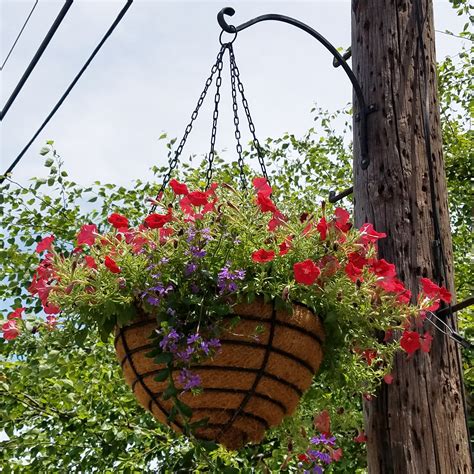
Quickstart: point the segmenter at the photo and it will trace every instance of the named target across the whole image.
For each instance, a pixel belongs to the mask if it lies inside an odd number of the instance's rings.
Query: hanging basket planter
[[[324,338],[324,331],[320,320],[305,306],[294,304],[292,314],[274,309],[272,304],[266,303],[261,298],[250,304],[239,304],[233,307],[233,316],[239,317],[239,323],[230,331],[224,333],[221,338],[221,350],[211,359],[191,368],[201,379],[201,393],[195,395],[187,392],[180,396],[181,400],[192,409],[191,423],[207,419],[206,425],[196,430],[195,435],[199,438],[216,441],[231,449],[238,449],[248,442],[260,442],[267,429],[280,424],[283,418],[293,413],[303,392],[307,390],[322,361],[323,354],[321,345]],[[150,342],[150,336],[157,327],[156,319],[143,313],[129,325],[116,329],[115,348],[126,380],[140,404],[152,413],[160,422],[167,423],[173,402],[162,399],[167,383],[154,381],[154,376],[165,366],[156,364],[146,354],[154,347]],[[178,432],[183,430],[183,421],[178,418],[169,425]],[[257,327],[263,328],[256,341],[255,335]]]
[[[170,158],[169,167],[147,217],[132,226],[126,216],[115,212],[107,217],[112,228],[100,232],[95,224],[82,225],[70,252],[53,250],[54,235],[45,238],[37,245],[37,253],[47,252],[36,272],[29,291],[38,295],[47,314],[69,313],[87,328],[99,330],[104,342],[115,330],[115,350],[125,378],[139,403],[158,420],[179,432],[236,449],[250,442],[261,442],[267,429],[279,425],[285,417],[293,414],[303,394],[311,385],[323,359],[323,345],[332,369],[324,372],[326,390],[344,392],[350,378],[350,394],[372,394],[384,376],[389,376],[394,353],[400,347],[410,354],[418,350],[428,351],[432,336],[408,330],[412,321],[439,306],[440,299],[450,302],[449,292],[425,278],[416,305],[410,305],[411,293],[396,276],[395,266],[377,257],[377,241],[386,236],[367,223],[355,230],[345,209],[337,208],[331,213],[324,204],[317,209],[292,196],[284,196],[270,186],[263,151],[256,135],[231,43],[221,43],[221,49],[179,145]],[[211,138],[205,182],[189,175],[189,183],[170,179],[214,77],[216,88]],[[238,169],[241,191],[229,183],[235,174],[223,174],[213,182],[216,135],[224,54],[229,57]],[[240,138],[238,94],[247,119],[261,176],[254,176],[249,190]],[[324,437],[330,430],[327,422],[314,439],[326,460],[334,455],[334,440]],[[393,329],[404,329],[402,340],[379,341],[378,334],[384,331],[389,336]],[[297,410],[309,429],[317,427],[312,410]],[[296,423],[299,433],[292,432],[289,438],[306,436]],[[320,462],[316,459],[309,449],[308,460]],[[312,391],[304,401],[311,403]]]

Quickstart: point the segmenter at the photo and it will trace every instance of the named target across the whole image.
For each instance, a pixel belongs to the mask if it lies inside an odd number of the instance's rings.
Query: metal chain
[[[220,92],[220,88],[222,83],[222,74],[223,64],[222,60],[217,63],[216,90],[214,98],[214,103],[213,120],[211,133],[210,150],[208,156],[208,168],[206,174],[206,190],[208,189],[211,183],[213,172],[213,163],[215,155],[215,145],[217,129],[217,125],[219,112]],[[224,44],[222,47],[224,50],[230,46],[228,44]]]
[[[239,124],[240,122],[238,114],[237,92],[236,87],[236,77],[234,67],[234,63],[230,59],[230,72],[231,80],[232,100],[232,104],[234,115],[235,134],[236,144],[236,149],[238,157],[238,164],[240,172],[240,179],[242,187],[245,190],[247,186],[244,169],[244,161],[242,155],[242,147],[240,142],[241,134],[239,128]]]
[[[185,145],[187,139],[192,129],[194,122],[198,116],[199,111],[206,96],[208,90],[213,81],[215,73],[219,70],[219,75],[222,68],[222,59],[227,46],[223,45],[218,53],[216,61],[211,69],[211,73],[205,83],[205,86],[199,98],[196,106],[191,116],[191,120],[186,127],[184,134],[175,152],[171,157],[169,161],[169,168],[163,179],[161,187],[156,199],[156,200],[160,200],[161,196],[169,181],[172,173],[176,167],[180,156]],[[157,206],[155,205],[151,207],[151,212],[155,211]]]
[[[236,80],[238,89],[241,95],[242,100],[242,104],[248,120],[249,128],[253,138],[253,143],[256,150],[259,162],[263,176],[269,181],[264,160],[264,155],[263,150],[260,144],[255,132],[255,128],[250,112],[247,100],[245,97],[243,84],[240,79],[240,72],[237,66],[232,46],[230,43],[229,47],[229,51],[230,59]]]

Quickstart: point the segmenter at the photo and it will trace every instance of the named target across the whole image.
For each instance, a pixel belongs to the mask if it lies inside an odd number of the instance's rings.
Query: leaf
[[[174,386],[170,385],[168,387],[163,394],[163,399],[166,400],[170,399],[170,398],[175,396],[178,394],[178,390]]]
[[[191,407],[186,404],[185,403],[178,399],[176,399],[175,403],[177,407],[177,408],[180,412],[180,413],[189,418],[191,418],[192,414],[192,411]]]
[[[161,382],[167,379],[170,374],[170,370],[167,368],[160,370],[156,376],[154,378],[155,381],[160,382]]]
[[[163,352],[159,354],[154,358],[154,362],[157,364],[168,364],[173,361],[173,356],[171,353],[167,352]]]
[[[39,154],[43,156],[47,155],[50,151],[50,148],[46,147],[42,147],[39,153]]]

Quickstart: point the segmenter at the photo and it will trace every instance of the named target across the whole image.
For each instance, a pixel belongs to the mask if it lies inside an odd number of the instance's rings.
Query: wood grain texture
[[[260,442],[269,427],[279,425],[284,417],[293,413],[303,392],[308,389],[323,357],[322,344],[324,333],[321,321],[308,308],[294,304],[292,314],[277,310],[259,299],[251,304],[238,304],[233,309],[234,314],[240,316],[241,320],[232,330],[223,334],[221,338],[222,350],[212,358],[194,366],[192,370],[202,378],[202,392],[198,394],[183,393],[178,397],[193,409],[192,423],[208,417],[207,427],[196,430],[197,437],[215,440],[231,449],[237,449],[249,442]],[[140,404],[149,411],[162,423],[166,423],[172,404],[170,400],[163,400],[162,396],[168,382],[156,382],[153,377],[165,366],[156,364],[146,355],[151,349],[149,336],[157,326],[155,319],[139,311],[136,320],[128,326],[116,330],[115,347],[126,380]],[[182,431],[183,421],[179,416],[171,426],[175,431]],[[256,341],[255,336],[257,327],[263,328]],[[177,385],[178,370],[172,374]]]
[[[431,0],[352,0],[352,57],[353,69],[361,84],[368,104],[375,104],[378,110],[369,116],[369,156],[372,164],[363,172],[358,164],[357,140],[355,140],[354,181],[355,215],[356,225],[371,221],[377,230],[387,232],[387,239],[380,241],[380,256],[396,264],[401,279],[417,296],[420,277],[439,278],[435,270],[433,251],[434,234],[432,196],[434,190],[436,206],[439,210],[442,245],[447,266],[447,278],[441,282],[453,291],[452,247],[447,200],[436,77],[433,17]],[[369,473],[437,473],[441,474],[472,473],[472,468],[465,416],[461,365],[459,350],[453,342],[441,333],[430,329],[434,338],[430,354],[418,353],[409,361],[404,353],[396,357],[393,384],[381,387],[376,400],[366,403],[366,424]],[[431,156],[427,156],[422,112],[424,103],[428,106]],[[421,12],[424,49],[419,52],[416,7]],[[428,159],[432,163],[434,174],[433,187],[429,178]],[[453,317],[446,320],[453,327],[457,326]],[[423,66],[423,55],[427,66],[426,78]],[[358,133],[356,121],[353,132]]]

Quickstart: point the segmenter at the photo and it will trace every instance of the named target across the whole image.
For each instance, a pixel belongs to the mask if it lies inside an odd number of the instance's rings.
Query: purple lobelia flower
[[[195,257],[200,258],[204,257],[206,255],[206,251],[204,249],[200,249],[200,248],[196,246],[192,246],[190,250],[191,250],[191,254]]]
[[[314,461],[319,460],[325,463],[326,464],[330,464],[332,461],[331,457],[329,454],[321,452],[322,451],[312,450],[308,450],[307,452],[310,458]]]
[[[217,285],[220,294],[227,293],[233,293],[237,291],[238,287],[236,280],[243,280],[245,276],[245,270],[240,270],[230,271],[230,265],[228,262],[220,271],[218,274],[218,278]]]
[[[159,345],[160,347],[163,351],[176,352],[177,348],[177,343],[181,336],[174,328],[171,328],[171,329],[168,333],[164,335],[163,339],[160,341]]]
[[[185,266],[184,270],[184,274],[187,278],[189,276],[197,270],[197,264],[193,263],[189,263]]]
[[[183,368],[180,372],[178,376],[178,383],[182,386],[184,391],[187,391],[197,387],[201,384],[201,378],[196,374],[190,371],[189,369]]]
[[[316,445],[321,444],[333,446],[335,445],[336,437],[332,437],[328,438],[323,432],[323,434],[311,438],[310,441],[311,443]]]
[[[185,349],[186,350],[176,352],[176,358],[180,361],[185,363],[189,363],[191,359],[191,357],[194,353],[194,348],[189,346]]]
[[[189,345],[193,344],[200,338],[200,334],[198,333],[197,333],[190,335],[187,339],[187,344]]]

